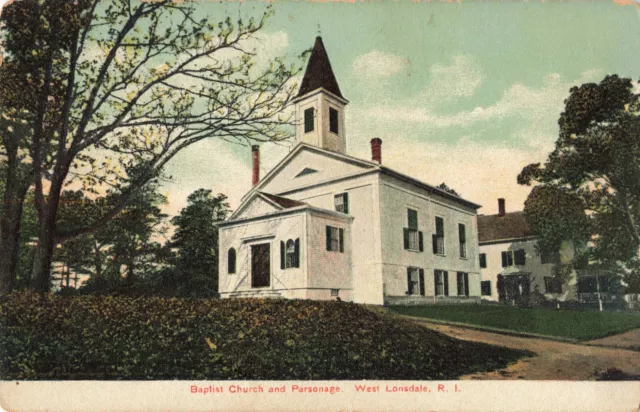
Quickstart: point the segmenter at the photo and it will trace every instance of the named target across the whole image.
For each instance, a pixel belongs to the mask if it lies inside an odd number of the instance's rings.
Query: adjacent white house
[[[219,290],[222,297],[277,297],[307,299],[337,299],[372,304],[407,302],[480,301],[480,271],[478,263],[477,204],[448,193],[414,178],[397,172],[382,164],[382,141],[377,138],[371,140],[372,160],[365,160],[346,155],[346,132],[344,111],[348,101],[342,96],[321,38],[317,37],[295,104],[298,122],[295,148],[260,180],[259,173],[259,146],[253,146],[253,188],[243,198],[241,204],[228,220],[219,224],[220,234]]]
[[[558,252],[551,254],[541,254],[536,247],[536,238],[529,228],[523,211],[519,211],[507,213],[505,209],[505,198],[498,200],[498,213],[493,215],[478,215],[479,246],[480,250],[479,260],[482,278],[481,287],[482,299],[511,303],[531,292],[539,292],[549,299],[564,301],[574,300],[583,303],[592,304],[618,302],[622,299],[629,300],[634,299],[632,295],[621,296],[619,288],[619,273],[594,266],[590,268],[574,272],[574,276],[563,284],[554,275],[554,266],[572,261],[576,252],[573,243],[569,241],[563,242]]]
[[[505,200],[501,198],[498,202],[498,213],[493,215],[478,215],[479,244],[480,248],[479,260],[482,277],[481,289],[482,298],[497,301],[512,302],[529,293],[535,291],[544,294],[548,299],[569,300],[577,299],[577,282],[575,278],[562,285],[553,274],[554,266],[559,263],[572,261],[574,252],[570,243],[566,242],[558,253],[546,255],[539,253],[536,247],[536,238],[532,233],[525,219],[524,212],[520,211],[507,213],[505,209]]]

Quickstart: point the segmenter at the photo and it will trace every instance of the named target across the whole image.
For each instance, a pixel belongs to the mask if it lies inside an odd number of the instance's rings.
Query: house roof
[[[323,88],[339,97],[344,98],[341,93],[336,78],[334,74],[324,45],[320,36],[317,36],[308,63],[297,97],[302,96],[316,89]]]
[[[496,215],[479,215],[477,219],[478,223],[478,229],[479,243],[484,243],[504,241],[508,240],[530,238],[534,236],[530,229],[523,212],[515,212],[507,213],[503,216]]]
[[[432,193],[436,193],[445,198],[459,202],[463,205],[477,209],[482,206],[458,196],[454,195],[436,187],[382,165],[376,162],[360,159],[349,155],[328,150],[304,143],[300,143],[275,166],[267,174],[255,187],[242,198],[243,203],[254,191],[259,191],[276,173],[281,168],[298,153],[303,150],[311,150],[338,159],[370,169],[371,172],[380,172],[415,185],[420,187]]]
[[[260,192],[261,194],[269,199],[278,205],[285,209],[307,205],[306,203],[291,199],[284,197],[271,194],[264,192]]]

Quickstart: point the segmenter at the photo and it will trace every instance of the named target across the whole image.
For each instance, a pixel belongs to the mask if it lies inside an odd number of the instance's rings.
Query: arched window
[[[286,246],[286,267],[289,268],[295,267],[296,255],[295,242],[291,239],[287,241]]]
[[[299,268],[299,239],[294,240],[290,239],[285,242],[283,241],[280,242],[281,256],[281,269],[292,268]]]
[[[232,274],[236,273],[236,252],[234,248],[230,248],[228,251],[228,274]]]

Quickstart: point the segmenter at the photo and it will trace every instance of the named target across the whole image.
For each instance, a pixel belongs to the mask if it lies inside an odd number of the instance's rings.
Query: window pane
[[[327,233],[329,237],[328,242],[329,249],[327,250],[334,251],[339,251],[340,249],[339,229],[335,227],[332,227],[328,226],[328,231]]]
[[[410,228],[409,233],[409,247],[407,247],[411,250],[419,250],[419,232],[416,230],[411,230]]]
[[[347,193],[343,193],[334,196],[334,202],[335,210],[346,214],[348,213],[348,195]]]
[[[291,268],[295,267],[295,242],[292,240],[288,240],[286,244],[286,268]]]
[[[436,270],[435,273],[435,288],[436,296],[439,296],[444,295],[444,274],[441,270]]]

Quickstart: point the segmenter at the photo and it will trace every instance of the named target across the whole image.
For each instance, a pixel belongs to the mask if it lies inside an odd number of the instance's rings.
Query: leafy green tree
[[[24,0],[8,5],[2,15],[6,55],[23,69],[12,72],[22,78],[20,84],[32,85],[32,99],[26,108],[28,124],[32,127],[28,144],[39,221],[38,242],[33,265],[33,286],[40,291],[48,290],[54,245],[79,235],[93,232],[118,215],[148,182],[160,176],[163,168],[179,151],[206,138],[217,138],[250,144],[257,141],[278,141],[290,137],[291,116],[282,114],[295,95],[296,87],[290,80],[301,70],[300,60],[291,65],[278,57],[266,65],[256,64],[259,53],[252,46],[270,14],[270,9],[258,18],[218,21],[202,14],[195,1],[178,2],[167,0],[144,2],[133,0]],[[82,184],[85,191],[102,191],[111,186],[116,203],[92,224],[67,231],[56,227],[62,191],[73,178]],[[123,171],[139,165],[146,171],[132,178]]]
[[[528,185],[536,182],[540,185],[531,192],[527,201],[527,216],[531,225],[545,244],[555,245],[564,232],[566,237],[581,239],[588,238],[593,245],[587,251],[589,261],[604,264],[615,264],[626,272],[632,285],[637,272],[640,243],[640,95],[635,92],[632,80],[612,75],[606,77],[599,84],[589,83],[571,89],[569,97],[565,101],[565,109],[559,119],[559,137],[553,150],[544,164],[537,163],[526,166],[518,177],[518,183]]]
[[[214,223],[225,220],[230,212],[226,196],[222,194],[213,197],[211,190],[199,189],[189,195],[187,199],[187,206],[176,216],[171,221],[176,227],[171,243],[172,248],[178,249],[175,266],[179,283],[186,293],[193,293],[214,295],[218,290],[218,230]]]

